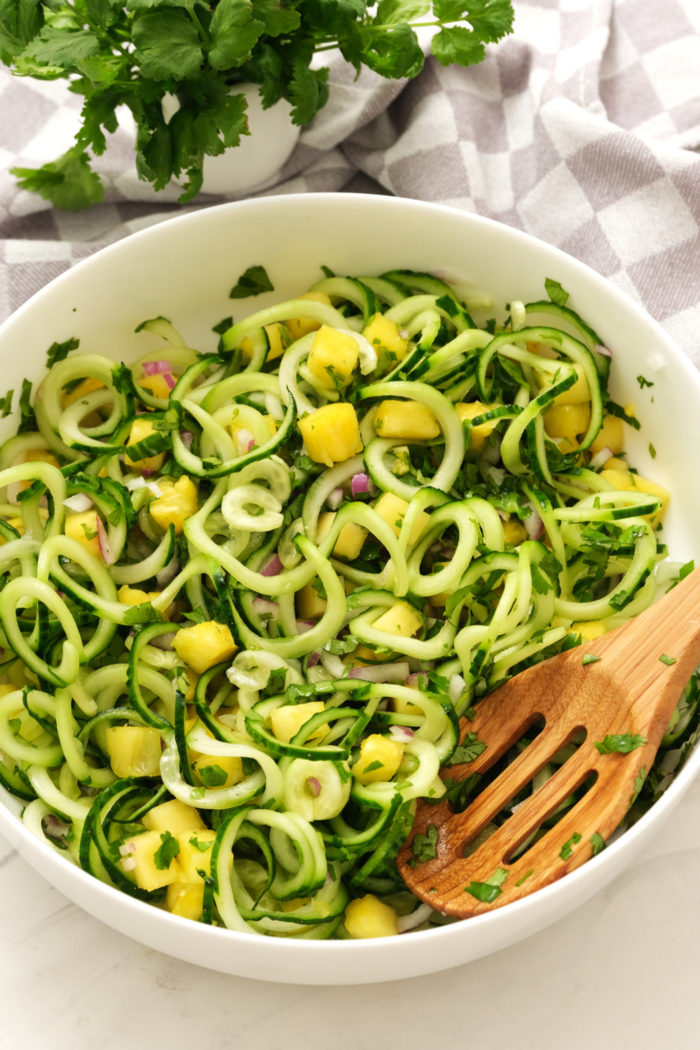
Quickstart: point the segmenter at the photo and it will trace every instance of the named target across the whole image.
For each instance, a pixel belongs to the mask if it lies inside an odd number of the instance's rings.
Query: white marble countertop
[[[655,1050],[659,1047],[693,1050],[700,1045],[700,1020],[695,1013],[693,989],[700,941],[700,783],[695,783],[654,840],[649,850],[602,893],[550,928],[488,958],[433,976],[371,986],[327,987],[270,984],[213,973],[163,955],[122,936],[80,910],[52,888],[0,838],[0,1046],[5,1050],[140,1050],[154,1046],[174,1050],[195,1047],[205,1050],[403,1050],[408,1047],[474,1048],[478,1050],[591,1050]]]

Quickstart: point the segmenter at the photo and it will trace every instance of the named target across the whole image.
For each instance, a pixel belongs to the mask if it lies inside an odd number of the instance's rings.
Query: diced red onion
[[[612,358],[613,355],[611,350],[606,346],[599,344],[597,344],[594,349],[598,353],[602,356],[609,358]]]
[[[253,611],[259,614],[276,614],[279,609],[279,604],[268,599],[258,596],[253,599],[252,604]]]
[[[161,360],[147,361],[143,363],[143,372],[145,376],[150,376],[158,374],[171,373],[172,371],[172,366],[170,362],[162,358]]]
[[[398,930],[400,934],[414,929],[421,925],[429,919],[433,911],[431,905],[427,903],[420,903],[411,913],[398,917]]]
[[[315,621],[297,620],[296,622],[296,626],[299,633],[303,633],[307,631],[316,626]]]
[[[166,566],[156,574],[156,581],[159,589],[163,589],[167,584],[171,582],[177,574],[180,568],[179,562],[177,558],[172,558]]]
[[[91,498],[84,493],[76,493],[63,500],[63,505],[73,512],[85,512],[93,507],[93,502]]]
[[[194,436],[192,432],[187,430],[185,430],[178,433],[183,444],[187,449],[191,448],[193,442]]]
[[[172,650],[176,632],[166,633],[154,637],[150,644],[163,651],[168,651]]]
[[[349,677],[356,678],[377,683],[393,681],[397,682],[406,681],[411,677],[409,664],[403,660],[393,663],[354,667],[349,672]]]
[[[455,704],[459,701],[465,689],[466,684],[462,676],[456,673],[450,676],[448,694],[452,703]]]
[[[365,473],[356,473],[351,480],[351,490],[353,497],[370,493],[372,489],[372,483],[370,477]]]
[[[100,517],[99,514],[96,518],[98,539],[101,555],[104,562],[108,565],[112,564],[117,560],[111,548],[109,541],[108,536]]]
[[[336,487],[330,492],[326,498],[326,502],[331,509],[334,510],[338,508],[343,501],[344,495],[342,487]]]
[[[523,525],[530,540],[537,540],[542,536],[544,529],[544,523],[539,513],[531,506],[531,512],[527,515],[523,521]]]
[[[173,390],[176,385],[176,380],[171,372],[163,372],[162,375],[164,381],[169,390]]]
[[[409,742],[414,736],[414,731],[408,727],[394,724],[390,726],[389,734],[394,740],[403,743]]]
[[[307,667],[314,667],[319,663],[320,659],[320,655],[316,650],[309,655],[307,662]]]
[[[261,570],[261,575],[265,577],[277,576],[282,570],[283,566],[281,560],[276,553]]]
[[[306,786],[310,794],[317,798],[320,796],[322,788],[320,781],[315,777],[308,777],[306,780]]]

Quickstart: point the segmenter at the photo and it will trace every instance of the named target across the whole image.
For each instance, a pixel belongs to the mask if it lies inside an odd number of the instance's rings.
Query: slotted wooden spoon
[[[473,721],[461,720],[461,738],[472,732],[487,746],[473,762],[448,767],[442,772],[453,781],[475,773],[483,775],[532,727],[545,722],[535,738],[459,813],[445,799],[435,804],[419,801],[412,830],[397,859],[403,879],[415,894],[443,913],[464,918],[515,901],[558,879],[587,860],[620,824],[653,760],[683,688],[700,661],[700,566],[655,604],[621,628],[522,672],[477,704]],[[486,838],[484,830],[564,745],[581,737],[583,730],[586,738],[569,759]],[[593,783],[557,823],[528,847],[528,840],[572,792]],[[616,734],[642,736],[645,742],[631,751],[602,754],[595,745]],[[436,832],[435,857],[421,858],[431,852]]]

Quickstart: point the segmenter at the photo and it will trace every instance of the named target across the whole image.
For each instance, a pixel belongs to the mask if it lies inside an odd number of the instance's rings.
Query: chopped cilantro
[[[500,895],[502,891],[501,887],[505,881],[509,874],[508,870],[500,867],[489,879],[483,882],[473,881],[465,887],[465,891],[480,901],[487,903],[492,903]]]
[[[601,657],[591,653],[585,653],[582,658],[582,665],[585,666],[600,661]]]
[[[560,851],[560,858],[564,860],[569,859],[573,852],[573,847],[580,842],[582,837],[580,833],[574,832],[570,838],[564,843]]]
[[[71,338],[63,342],[55,342],[48,348],[47,353],[46,367],[49,369],[55,364],[65,359],[69,352],[79,347],[79,340],[76,338]]]
[[[675,664],[676,658],[664,653],[659,656],[659,660],[663,663],[669,666]]]
[[[225,784],[227,779],[227,773],[219,765],[213,764],[197,768],[197,772],[205,787],[219,787]]]
[[[233,299],[238,299],[258,295],[268,291],[272,291],[274,287],[264,267],[260,265],[256,265],[246,269],[230,292],[229,297]]]
[[[544,283],[546,292],[549,297],[550,301],[560,306],[564,306],[567,302],[569,298],[569,294],[558,281],[550,278],[546,278]]]
[[[465,736],[461,743],[455,748],[450,758],[445,764],[450,766],[462,763],[473,762],[485,750],[487,746],[483,741],[479,739],[476,732],[470,731]]]
[[[604,737],[602,741],[595,741],[594,745],[600,754],[606,754],[619,753],[626,754],[642,746],[646,743],[646,738],[638,734],[626,733],[620,734],[609,734]]]
[[[12,402],[14,394],[14,390],[10,389],[0,401],[0,417],[4,418],[10,414],[12,410]]]
[[[605,842],[602,836],[597,831],[591,836],[590,841],[592,848],[592,855],[594,856],[601,852],[605,847]]]
[[[653,387],[654,383],[646,378],[642,375],[638,375],[636,378],[639,385],[640,389],[647,387]]]
[[[413,859],[408,863],[412,867],[436,857],[437,853],[438,830],[435,825],[429,823],[426,834],[419,832],[415,835],[412,846]]]
[[[528,879],[534,874],[534,869],[529,869],[519,878],[515,884],[516,888],[520,886]]]
[[[154,857],[155,867],[159,870],[166,870],[180,851],[180,847],[177,840],[170,831],[166,831],[160,834],[161,844],[155,852]]]

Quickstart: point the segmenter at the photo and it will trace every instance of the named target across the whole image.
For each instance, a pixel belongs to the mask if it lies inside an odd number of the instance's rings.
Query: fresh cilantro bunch
[[[59,158],[37,169],[13,169],[21,184],[61,208],[78,209],[101,200],[103,188],[89,161],[106,150],[106,134],[117,130],[117,106],[127,106],[136,121],[136,166],[139,176],[161,190],[175,176],[187,177],[182,200],[191,200],[201,189],[203,158],[239,144],[241,136],[248,133],[244,97],[231,88],[248,80],[258,84],[264,108],[286,97],[295,124],[307,125],[328,98],[328,69],[311,67],[314,54],[334,48],[359,72],[363,65],[388,78],[415,77],[425,61],[415,30],[429,26],[433,31],[431,51],[442,64],[470,65],[483,60],[485,44],[496,42],[513,29],[512,0],[381,0],[376,4],[353,0],[125,0],[0,0],[0,59],[18,75],[49,80],[66,78],[72,91],[83,97],[81,124],[73,145]],[[167,93],[177,97],[180,109],[167,121],[163,115],[162,100]]]

